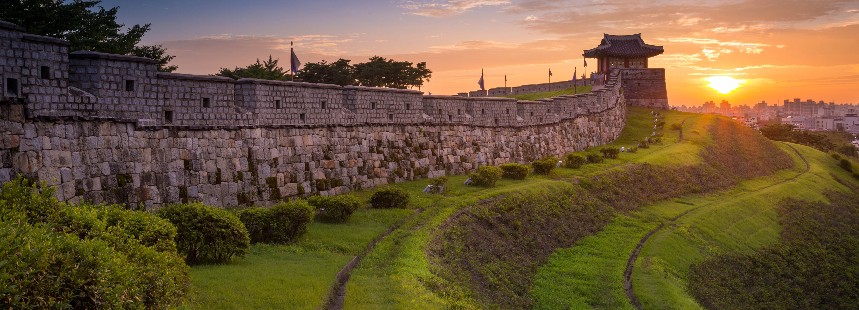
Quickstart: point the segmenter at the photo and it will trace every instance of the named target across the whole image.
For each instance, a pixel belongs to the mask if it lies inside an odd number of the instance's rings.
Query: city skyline
[[[421,90],[435,94],[449,94],[478,89],[477,82],[483,67],[487,88],[503,86],[506,74],[509,86],[548,82],[547,69],[552,68],[554,81],[571,78],[575,67],[578,73],[596,71],[593,61],[585,72],[581,51],[595,47],[604,33],[621,34],[641,33],[647,43],[664,46],[665,54],[652,58],[650,66],[666,68],[669,102],[673,105],[696,105],[708,100],[726,100],[737,103],[776,102],[791,98],[818,98],[827,102],[859,103],[859,93],[851,90],[859,86],[859,62],[851,56],[859,41],[849,39],[859,32],[859,3],[852,1],[822,1],[811,3],[796,1],[649,1],[516,1],[496,0],[452,1],[377,1],[365,2],[333,1],[309,3],[273,1],[217,2],[185,1],[177,3],[161,2],[103,1],[105,7],[119,6],[119,20],[127,25],[152,23],[152,30],[143,38],[145,44],[162,44],[176,58],[173,62],[182,73],[214,74],[222,67],[244,66],[269,55],[281,59],[281,66],[288,67],[289,42],[294,40],[296,52],[304,63],[345,58],[359,63],[374,55],[415,62],[426,61],[434,76]],[[712,76],[736,77],[742,83],[738,88],[724,95],[706,85]]]

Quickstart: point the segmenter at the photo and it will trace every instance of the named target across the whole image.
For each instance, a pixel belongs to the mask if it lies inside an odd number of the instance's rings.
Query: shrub
[[[297,239],[306,232],[308,223],[313,219],[313,208],[306,202],[301,200],[290,202],[282,202],[270,208],[258,207],[252,207],[243,209],[238,211],[237,216],[245,226],[249,234],[251,242],[258,243],[287,243]]]
[[[646,149],[650,147],[649,142],[647,140],[644,140],[640,141],[637,147],[640,148]]]
[[[839,162],[839,166],[843,169],[851,173],[853,172],[852,164],[849,160],[845,158],[841,158]]]
[[[835,148],[835,151],[844,155],[852,157],[859,157],[859,152],[856,147],[849,143],[845,143],[840,145]]]
[[[353,213],[356,210],[361,207],[361,203],[354,195],[340,195],[336,196],[313,196],[308,199],[309,204],[316,208],[316,213],[315,218],[321,222],[336,223],[341,223],[346,222]]]
[[[539,174],[548,175],[557,165],[558,159],[554,157],[548,157],[532,162],[532,166],[534,167],[534,173]]]
[[[272,221],[275,224],[274,229],[275,232],[271,241],[277,243],[286,243],[297,239],[307,231],[307,225],[313,220],[313,208],[306,202],[301,200],[290,202],[284,202],[277,204],[271,208],[269,210]]]
[[[389,188],[384,188],[377,191],[372,195],[370,202],[373,208],[406,208],[410,197],[408,193],[401,189],[393,187],[387,187]]]
[[[579,168],[586,163],[586,158],[580,155],[572,154],[574,153],[570,153],[565,155],[565,159],[564,163],[565,167],[569,168],[573,168],[575,169]]]
[[[515,163],[506,163],[508,164],[503,164],[498,167],[502,170],[502,176],[503,178],[519,180],[524,180],[527,176],[529,172],[530,168],[526,165]]]
[[[638,149],[638,147],[637,146],[634,146],[627,148],[627,152],[632,153],[636,153]]]
[[[469,175],[473,183],[471,184],[478,186],[490,187],[494,186],[496,182],[500,179],[503,174],[501,168],[493,166],[481,166],[474,172]]]
[[[4,287],[0,300],[5,308],[29,309],[48,308],[120,308],[131,307],[134,303],[133,298],[140,295],[134,286],[135,276],[123,256],[118,252],[113,250],[106,242],[96,239],[82,240],[73,235],[52,232],[46,225],[31,226],[25,222],[3,221],[0,225],[0,237],[4,242],[0,257],[5,263],[0,265],[0,286]]]
[[[179,252],[183,254],[189,264],[208,262],[227,262],[234,256],[242,257],[249,246],[249,239],[248,232],[245,226],[235,215],[224,210],[208,206],[201,203],[191,203],[189,204],[175,204],[164,207],[157,211],[157,215],[171,222],[177,229],[177,235],[176,242]]]
[[[429,189],[429,193],[433,193],[438,194],[443,192],[445,188],[448,178],[445,176],[441,176],[436,178],[430,179]]]
[[[32,182],[19,176],[15,179],[8,182],[4,183],[0,192],[0,204],[3,218],[9,218],[6,216],[22,216],[27,219],[29,223],[45,222],[60,209],[62,204],[54,197],[54,189],[50,187],[45,183]]]
[[[441,177],[434,178],[430,180],[430,185],[432,185],[436,187],[444,187],[446,184],[448,180],[449,179],[445,176],[439,176]]]
[[[675,124],[671,124],[670,129],[673,130],[678,130],[678,131],[682,129],[682,124],[678,123],[673,123]]]
[[[603,157],[607,158],[616,159],[620,151],[619,148],[613,147],[606,147],[601,149],[600,150],[600,151],[603,155]]]
[[[119,206],[69,205],[52,198],[52,189],[31,183],[19,178],[5,184],[0,197],[0,238],[3,242],[0,253],[0,268],[0,303],[9,308],[171,308],[179,305],[190,284],[189,269],[176,252],[174,240],[176,229],[172,224],[146,212],[126,210]]]
[[[258,207],[249,207],[238,210],[236,214],[247,230],[251,243],[268,242],[270,234],[273,234],[271,225],[267,224],[270,218],[268,208]]]
[[[599,163],[603,162],[603,157],[599,154],[594,153],[590,153],[586,155],[587,162],[592,163]]]

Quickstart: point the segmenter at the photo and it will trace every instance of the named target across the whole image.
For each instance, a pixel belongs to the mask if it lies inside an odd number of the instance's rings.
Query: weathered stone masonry
[[[117,202],[150,207],[188,200],[198,200],[215,205],[266,204],[287,197],[311,193],[332,194],[394,182],[466,172],[480,165],[525,162],[547,155],[558,155],[615,140],[624,124],[625,107],[620,75],[611,77],[606,89],[583,95],[557,97],[538,101],[516,101],[512,99],[423,96],[417,91],[241,79],[237,81],[219,77],[158,73],[154,62],[134,57],[87,52],[68,53],[66,41],[26,34],[16,25],[0,22],[0,73],[4,91],[0,107],[0,184],[20,174],[57,186],[57,198],[68,201]]]

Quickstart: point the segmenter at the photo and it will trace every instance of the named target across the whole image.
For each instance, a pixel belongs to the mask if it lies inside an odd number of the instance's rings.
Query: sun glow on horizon
[[[739,80],[729,76],[711,76],[705,79],[709,82],[708,86],[712,88],[718,92],[722,94],[727,94],[741,86],[745,84],[746,80]]]

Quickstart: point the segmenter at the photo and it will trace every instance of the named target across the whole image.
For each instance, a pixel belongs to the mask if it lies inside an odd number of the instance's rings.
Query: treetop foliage
[[[288,80],[288,72],[278,65],[279,58],[274,60],[270,54],[268,60],[261,62],[258,58],[255,63],[243,68],[237,67],[233,70],[222,68],[220,70],[216,75],[228,77],[235,79],[246,78],[251,78],[271,80]]]
[[[68,1],[46,0],[2,0],[0,19],[22,26],[29,33],[60,38],[70,42],[70,51],[85,50],[150,58],[159,61],[159,71],[172,72],[178,67],[174,65],[166,65],[175,57],[166,53],[165,49],[159,45],[138,45],[146,32],[150,30],[150,24],[138,25],[133,25],[123,32],[125,25],[117,22],[116,17],[119,7],[106,9],[100,5],[101,0],[80,0]]]
[[[421,87],[425,81],[429,81],[432,71],[426,67],[426,62],[421,62],[416,64],[406,61],[396,61],[377,56],[371,57],[368,62],[363,63],[351,64],[351,60],[342,58],[330,63],[324,60],[317,63],[307,63],[298,71],[294,77],[290,77],[289,72],[278,65],[279,59],[273,59],[271,54],[267,61],[260,62],[258,58],[256,62],[243,68],[237,67],[233,70],[222,68],[216,75],[234,78],[251,78],[273,80],[290,80],[313,83],[320,83],[346,86],[350,85],[372,87],[382,87],[404,89],[414,87]]]
[[[373,56],[366,62],[352,65],[350,60],[342,59],[329,63],[322,61],[318,63],[307,63],[297,74],[296,79],[306,82],[334,84],[344,86],[351,85],[373,87],[383,87],[403,89],[414,87],[421,87],[425,81],[429,81],[432,71],[428,69],[425,62],[414,64],[408,61],[397,61],[378,56]]]

